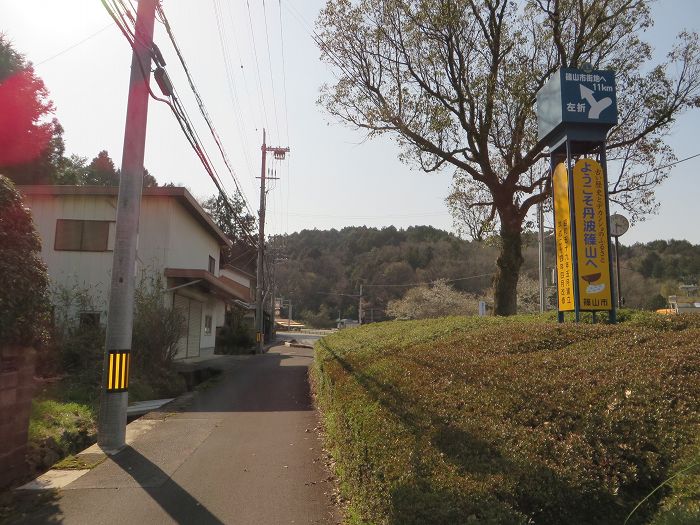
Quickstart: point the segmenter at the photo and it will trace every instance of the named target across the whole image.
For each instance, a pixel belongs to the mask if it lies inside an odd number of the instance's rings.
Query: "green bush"
[[[69,286],[52,282],[50,289],[50,299],[53,310],[53,321],[50,332],[50,351],[40,359],[40,372],[45,376],[64,373],[70,374],[73,383],[97,388],[100,382],[104,352],[105,336],[105,327],[98,322],[81,322],[80,314],[84,312],[98,312],[104,309],[103,301],[94,289],[75,283]]]
[[[30,212],[24,205],[21,197],[10,180],[0,174],[0,275],[4,277],[0,290],[0,347],[7,344],[32,345],[45,340],[48,315],[48,304],[47,293],[48,279],[45,266],[40,257],[41,244],[40,239],[34,228]]]
[[[177,310],[166,305],[164,299],[166,288],[161,273],[148,269],[142,273],[141,278],[135,290],[135,305],[132,344],[133,366],[141,370],[151,371],[160,368],[167,368],[174,358],[177,351],[177,343],[186,330],[185,319]]]
[[[555,323],[543,318],[457,318],[377,324],[328,336],[318,343],[312,376],[327,429],[327,444],[337,463],[337,471],[357,522],[404,524],[496,523],[581,524],[622,523],[632,508],[674,473],[697,441],[700,422],[700,352],[700,318],[632,316],[623,325]],[[674,491],[669,484],[656,492],[631,516],[629,523],[647,523]]]
[[[223,326],[217,335],[216,342],[217,352],[225,354],[240,354],[249,353],[255,341],[249,329],[242,322],[236,326],[232,327],[228,325]]]

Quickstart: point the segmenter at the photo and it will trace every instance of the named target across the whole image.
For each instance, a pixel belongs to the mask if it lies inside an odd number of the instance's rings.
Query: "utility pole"
[[[266,133],[263,128],[263,142],[261,148],[261,173],[259,222],[257,262],[256,311],[256,328],[257,353],[262,353],[264,344],[264,309],[263,302],[264,274],[263,270],[264,262],[265,236],[264,232],[265,218],[266,194],[265,185],[266,179],[274,179],[277,177],[266,177],[266,158],[268,152],[273,152],[276,159],[280,160],[284,159],[286,154],[290,151],[289,147],[284,148],[280,147],[270,147],[266,145]]]
[[[120,181],[117,206],[116,231],[107,322],[98,429],[98,444],[108,454],[115,453],[125,446],[131,342],[132,338],[136,251],[143,178],[152,43],[157,0],[139,0],[134,39]]]
[[[360,285],[359,300],[358,313],[358,317],[359,325],[363,324],[362,318],[363,320],[363,286],[361,282]]]

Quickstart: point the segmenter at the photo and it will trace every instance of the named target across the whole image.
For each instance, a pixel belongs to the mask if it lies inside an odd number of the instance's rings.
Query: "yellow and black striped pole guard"
[[[128,391],[130,359],[130,350],[109,350],[109,357],[108,375],[107,386],[107,392],[125,392]]]

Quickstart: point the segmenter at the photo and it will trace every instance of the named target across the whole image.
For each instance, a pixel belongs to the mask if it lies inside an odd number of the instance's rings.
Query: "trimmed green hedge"
[[[539,318],[450,318],[409,322],[395,321],[342,331],[318,341],[312,377],[326,428],[327,445],[335,459],[342,492],[350,501],[350,523],[431,524],[482,523],[593,524],[622,523],[633,508],[660,484],[697,458],[700,423],[700,318],[664,318],[654,315],[633,316],[622,325],[558,324]],[[697,523],[697,486],[690,483],[698,469],[691,469],[654,493],[632,516],[628,523],[647,523],[656,516],[656,523]],[[662,521],[671,512],[688,515],[691,521]]]

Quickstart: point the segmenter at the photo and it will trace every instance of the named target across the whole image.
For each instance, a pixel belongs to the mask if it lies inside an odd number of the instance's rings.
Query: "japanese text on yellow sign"
[[[558,299],[559,311],[574,311],[574,293],[573,284],[574,280],[571,234],[569,196],[569,189],[567,169],[564,163],[559,163],[554,170],[553,181],[555,225],[556,250],[558,285]]]
[[[612,309],[611,286],[609,262],[605,183],[602,166],[596,161],[589,159],[581,159],[574,165],[573,190],[576,232],[577,258],[578,263],[579,309],[587,311]]]

